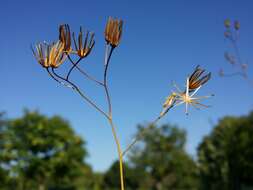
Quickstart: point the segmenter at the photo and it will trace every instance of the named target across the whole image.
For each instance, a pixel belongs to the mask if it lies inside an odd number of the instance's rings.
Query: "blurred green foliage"
[[[47,117],[37,112],[33,112],[25,111],[24,115],[20,118],[10,120],[2,123],[1,129],[0,158],[0,162],[4,172],[7,174],[6,185],[5,189],[30,190],[37,189],[41,190],[50,189],[54,190],[77,189],[81,186],[86,186],[88,190],[92,184],[91,178],[92,174],[92,171],[90,167],[84,163],[84,159],[87,155],[84,145],[85,143],[79,136],[75,135],[68,122],[58,116]]]
[[[214,127],[210,134],[203,139],[198,148],[198,160],[196,161],[189,156],[185,150],[186,136],[186,132],[178,127],[169,125],[155,126],[139,126],[136,136],[142,135],[141,141],[129,153],[128,158],[124,164],[124,169],[126,186],[126,190],[221,190],[253,190],[253,112],[248,115],[241,117],[225,117]],[[118,161],[115,161],[108,170],[103,173],[95,173],[92,169],[85,161],[88,154],[85,148],[85,142],[82,138],[75,134],[68,122],[59,116],[48,117],[37,112],[31,112],[26,110],[21,118],[7,119],[5,114],[0,112],[0,190],[113,190],[118,190],[120,185],[119,178],[119,168]],[[148,131],[143,129],[148,127]]]
[[[201,143],[198,148],[198,154],[200,175],[202,183],[202,189],[209,190],[223,189],[224,190],[234,190],[253,189],[253,112],[247,116],[239,117],[226,117],[221,120],[216,127],[212,130],[211,134],[205,137]]]

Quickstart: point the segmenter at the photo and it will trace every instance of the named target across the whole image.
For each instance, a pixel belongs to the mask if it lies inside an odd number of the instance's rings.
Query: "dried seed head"
[[[76,41],[74,33],[73,34],[74,43],[76,51],[73,53],[75,53],[81,58],[87,57],[91,51],[95,44],[94,37],[94,33],[88,31],[85,33],[83,32],[82,27],[80,27],[80,31],[78,35],[78,42]],[[85,36],[85,38],[83,41],[83,36]]]
[[[68,54],[71,53],[71,35],[70,28],[68,24],[62,24],[64,25],[60,25],[59,28],[59,40],[63,43],[64,47],[65,54],[66,53]]]
[[[106,25],[105,32],[105,39],[107,43],[114,47],[115,47],[119,45],[122,34],[123,21],[122,20],[114,19],[110,17],[109,18]]]
[[[204,84],[211,78],[211,74],[210,72],[207,74],[203,76],[202,76],[205,71],[206,70],[202,69],[198,66],[197,66],[194,71],[189,78],[189,91],[192,91],[196,89]]]
[[[39,43],[35,46],[36,50],[36,52],[32,47],[32,51],[39,64],[45,68],[50,68],[48,67],[56,68],[58,67],[65,61],[66,57],[64,54],[64,44],[60,41],[59,41],[56,43],[49,44],[45,43]]]
[[[239,30],[240,28],[240,22],[238,21],[234,21],[234,26],[235,30]]]
[[[224,22],[224,26],[228,29],[231,27],[231,23],[229,19],[226,19]]]

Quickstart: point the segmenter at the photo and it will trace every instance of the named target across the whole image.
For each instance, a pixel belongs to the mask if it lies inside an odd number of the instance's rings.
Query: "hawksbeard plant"
[[[72,34],[68,24],[59,25],[59,38],[56,42],[48,43],[44,42],[36,44],[32,49],[33,54],[37,61],[44,69],[48,73],[50,77],[58,83],[72,90],[81,96],[85,102],[98,111],[109,122],[116,145],[118,154],[121,190],[125,190],[123,164],[123,159],[126,154],[131,148],[136,143],[142,138],[142,135],[137,136],[125,149],[122,149],[121,145],[116,129],[112,112],[112,105],[108,85],[108,70],[113,52],[118,46],[121,40],[123,25],[123,21],[109,17],[104,31],[105,43],[105,49],[103,80],[101,81],[88,73],[79,65],[90,53],[93,49],[95,44],[94,33],[87,31],[83,31],[82,26],[77,36],[73,33]],[[200,100],[208,98],[213,95],[205,96],[195,96],[201,88],[211,77],[211,73],[205,74],[205,70],[197,66],[192,74],[187,77],[185,87],[182,91],[175,83],[175,90],[166,98],[161,111],[151,124],[152,125],[156,123],[168,113],[171,109],[180,105],[185,105],[185,113],[188,114],[188,107],[192,106],[197,109],[209,107],[201,103]],[[98,104],[85,94],[83,90],[72,80],[69,78],[74,70],[76,70],[86,78],[99,86],[104,90],[108,107],[107,109],[101,108]],[[60,73],[58,69],[65,61],[72,65],[66,74]],[[144,129],[141,134],[145,133]]]

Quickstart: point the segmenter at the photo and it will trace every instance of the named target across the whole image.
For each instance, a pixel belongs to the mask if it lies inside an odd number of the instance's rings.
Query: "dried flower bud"
[[[105,32],[105,39],[107,43],[114,47],[118,46],[118,45],[120,42],[121,37],[122,33],[123,22],[122,20],[114,19],[110,17],[109,18],[106,25]]]
[[[35,46],[36,50],[36,52],[32,47],[32,51],[39,64],[45,68],[50,68],[48,67],[56,68],[58,67],[65,61],[66,57],[65,55],[64,57],[64,44],[61,42],[59,41],[56,43],[49,44],[45,43],[40,43]]]
[[[82,27],[80,27],[80,31],[78,35],[78,44],[77,44],[74,33],[73,32],[73,37],[76,51],[73,53],[75,53],[81,58],[87,57],[91,51],[95,44],[94,37],[94,33],[87,31],[85,35],[83,31],[82,32]],[[83,38],[84,34],[85,36],[84,42],[83,43]]]
[[[224,22],[224,26],[228,29],[231,27],[231,23],[229,19],[226,19]]]
[[[69,54],[71,51],[71,35],[70,28],[68,24],[63,24],[65,25],[60,25],[59,28],[59,40],[63,43],[64,47],[64,49],[65,53]]]
[[[168,108],[168,107],[172,106],[175,101],[176,93],[173,92],[171,95],[166,98],[166,100],[163,105],[164,108]]]
[[[240,22],[238,21],[234,21],[234,26],[235,30],[239,30],[240,28]]]

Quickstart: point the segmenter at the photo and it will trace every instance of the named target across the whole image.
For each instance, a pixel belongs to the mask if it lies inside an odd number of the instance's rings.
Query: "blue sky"
[[[132,136],[136,130],[136,125],[145,123],[152,120],[161,110],[162,103],[172,88],[171,82],[176,81],[179,85],[183,86],[187,75],[193,70],[196,65],[200,65],[213,73],[213,77],[208,84],[198,92],[203,95],[214,92],[215,96],[205,102],[213,107],[200,111],[191,109],[189,116],[184,115],[184,107],[179,107],[170,112],[160,123],[168,123],[176,124],[187,130],[188,138],[186,149],[190,154],[194,156],[198,144],[204,136],[209,133],[212,128],[210,121],[215,123],[225,115],[238,115],[247,114],[253,107],[253,88],[241,78],[220,78],[217,73],[221,67],[228,71],[233,71],[223,57],[224,52],[230,45],[224,41],[223,32],[223,22],[225,18],[238,19],[241,23],[241,37],[239,46],[243,60],[252,65],[248,68],[252,70],[253,57],[252,53],[253,45],[252,32],[253,2],[249,0],[242,1],[236,0],[191,1],[185,0],[156,1],[132,0],[118,1],[114,0],[100,1],[75,0],[71,1],[63,0],[23,1],[14,0],[2,2],[0,9],[1,34],[0,39],[0,73],[1,87],[0,110],[7,111],[9,117],[21,116],[23,108],[38,109],[44,114],[49,115],[58,114],[69,120],[77,133],[86,139],[90,155],[87,160],[95,170],[104,171],[117,157],[116,149],[109,126],[103,117],[81,100],[77,94],[56,84],[38,64],[35,60],[30,50],[30,44],[42,41],[51,41],[58,38],[58,25],[64,23],[70,24],[72,31],[78,31],[80,25],[95,32],[96,45],[89,57],[82,63],[89,72],[101,79],[103,70],[104,41],[103,32],[108,15],[124,19],[123,37],[120,46],[115,50],[110,67],[109,82],[112,98],[115,121],[123,147],[130,142]],[[94,86],[76,73],[73,78],[86,90],[87,94],[103,106],[105,101],[103,91]]]

